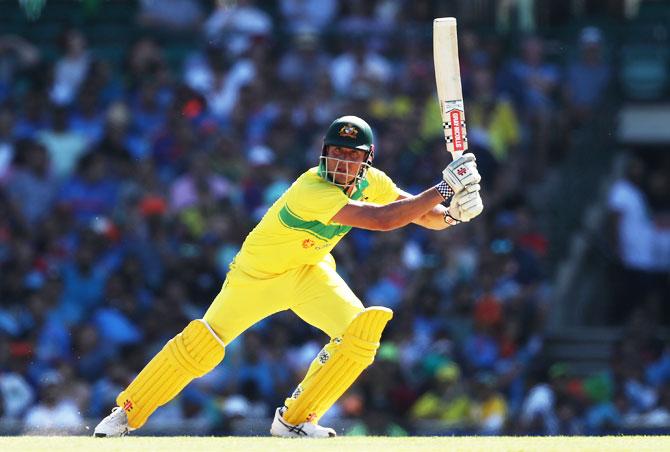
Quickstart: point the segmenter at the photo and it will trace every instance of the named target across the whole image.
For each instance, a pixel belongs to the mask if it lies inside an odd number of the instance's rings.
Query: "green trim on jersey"
[[[322,240],[330,240],[337,236],[346,234],[351,228],[351,226],[339,225],[326,225],[318,221],[305,221],[291,211],[286,203],[280,210],[278,216],[281,223],[288,228],[307,232]]]
[[[369,185],[369,183],[367,179],[363,179],[365,180],[361,181],[357,188],[357,192],[353,193],[350,199],[357,200],[361,198],[363,194],[363,190],[365,190]]]

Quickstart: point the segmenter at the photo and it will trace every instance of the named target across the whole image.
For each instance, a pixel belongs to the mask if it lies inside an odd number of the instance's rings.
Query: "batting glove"
[[[452,224],[457,224],[451,220],[455,220],[458,222],[467,222],[479,215],[483,210],[483,203],[480,194],[480,184],[473,184],[465,187],[466,188],[452,198],[448,209],[445,215],[445,222]]]
[[[460,193],[467,185],[477,184],[481,181],[481,177],[477,169],[475,155],[471,153],[467,153],[456,159],[447,166],[443,172],[443,179],[451,188],[455,194]]]

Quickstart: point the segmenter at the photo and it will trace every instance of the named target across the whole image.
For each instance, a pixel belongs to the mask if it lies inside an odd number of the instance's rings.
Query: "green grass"
[[[69,452],[112,451],[126,452],[131,451],[242,451],[247,452],[264,451],[307,451],[311,452],[328,451],[361,452],[376,451],[393,452],[400,451],[481,452],[576,451],[611,452],[615,451],[658,452],[670,450],[670,436],[566,437],[419,437],[397,438],[375,437],[340,437],[333,439],[314,440],[296,439],[281,439],[265,437],[132,437],[105,439],[75,436],[24,436],[22,437],[0,437],[0,451],[65,451]]]

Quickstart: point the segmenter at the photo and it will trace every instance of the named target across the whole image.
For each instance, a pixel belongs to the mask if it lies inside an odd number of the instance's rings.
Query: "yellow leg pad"
[[[370,307],[361,312],[351,323],[343,334],[337,351],[333,353],[322,366],[306,378],[298,388],[301,388],[290,402],[283,418],[291,424],[298,424],[319,419],[354,382],[366,367],[373,362],[383,330],[393,314],[390,309],[382,307]]]
[[[135,429],[141,427],[155,410],[175,397],[190,381],[207,373],[222,361],[225,351],[223,342],[217,337],[204,320],[199,319],[189,323],[186,328],[167,343],[163,348],[144,368],[124,391],[117,396],[116,403],[127,412],[129,426]]]

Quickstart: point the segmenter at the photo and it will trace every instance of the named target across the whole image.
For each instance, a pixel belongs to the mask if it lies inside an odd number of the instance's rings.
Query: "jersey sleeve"
[[[288,194],[287,199],[287,206],[291,213],[296,216],[305,221],[317,221],[323,224],[328,224],[334,215],[338,213],[349,201],[346,195],[337,187],[333,185],[325,183],[317,176],[311,177],[308,175],[299,179]]]
[[[368,173],[368,179],[370,183],[369,188],[368,201],[374,203],[384,205],[394,201],[398,198],[398,191],[396,185],[389,176],[382,171],[375,168],[371,168]]]

